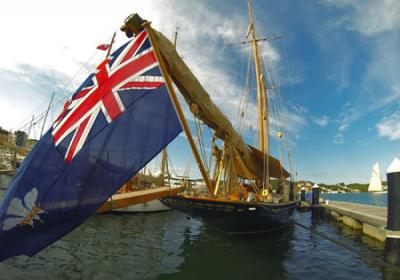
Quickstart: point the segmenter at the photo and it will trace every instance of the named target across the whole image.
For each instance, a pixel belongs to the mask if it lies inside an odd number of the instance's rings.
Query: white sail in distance
[[[378,162],[377,161],[373,167],[373,169],[372,173],[368,190],[368,192],[378,192],[383,191],[382,182],[381,180],[380,167]]]

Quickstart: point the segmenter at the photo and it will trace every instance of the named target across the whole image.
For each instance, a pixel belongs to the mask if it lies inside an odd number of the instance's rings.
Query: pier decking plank
[[[344,215],[354,219],[374,226],[380,228],[378,227],[386,226],[387,218],[387,207],[381,207],[363,204],[349,203],[350,202],[330,201],[326,205],[326,203],[322,206],[329,210],[334,211],[342,215]]]

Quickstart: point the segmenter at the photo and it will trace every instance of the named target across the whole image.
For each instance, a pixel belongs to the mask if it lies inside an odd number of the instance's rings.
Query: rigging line
[[[278,91],[273,78],[272,70],[269,65],[265,63],[264,59],[262,58],[263,69],[266,70],[268,77],[271,82],[270,100],[272,101],[271,111],[272,115],[275,120],[274,125],[276,128],[278,133],[277,138],[277,143],[279,155],[279,160],[281,163],[281,174],[283,168],[282,163],[283,165],[282,152],[281,134],[283,131],[285,136],[284,140],[284,144],[286,148],[288,156],[288,161],[290,174],[292,180],[292,165],[291,161],[290,148],[288,143],[288,139],[287,135],[286,126],[284,122],[285,119],[282,116],[281,108],[283,107],[282,102],[282,98]]]
[[[285,119],[282,117],[281,108],[283,107],[282,103],[282,99],[280,94],[278,92],[273,79],[273,74],[272,76],[271,70],[268,65],[265,64],[263,59],[262,63],[265,69],[266,69],[267,73],[268,76],[271,81],[272,88],[271,89],[271,99],[273,107],[273,114],[275,114],[275,125],[279,131],[283,129],[281,128],[285,126],[283,120]]]
[[[211,135],[212,135],[210,147],[209,164],[209,177],[211,174],[212,167],[213,161],[213,157],[214,159],[213,154],[214,148],[216,144],[215,141],[216,141],[216,137],[213,131],[208,127],[209,130]]]
[[[288,159],[289,170],[291,175],[291,179],[293,179],[293,170],[291,154],[291,150],[288,137],[288,132],[286,124],[286,118],[280,116],[284,116],[281,112],[281,108],[283,108],[282,102],[283,103],[281,94],[277,90],[275,86],[272,86],[272,91],[276,97],[275,104],[279,119],[278,120],[282,123],[277,123],[278,126],[284,135],[284,144],[287,151]],[[270,70],[270,69],[267,64],[266,66],[267,72],[269,75],[271,80],[273,79]]]
[[[288,132],[286,124],[286,118],[284,117],[280,117],[282,124],[280,127],[280,128],[284,134],[284,143],[287,151],[288,157],[288,161],[290,173],[293,174],[293,169],[291,155],[291,151],[289,141]],[[281,94],[277,91],[275,87],[274,86],[273,90],[276,96],[277,102],[277,108],[279,112],[279,115],[282,116],[281,109],[282,108],[283,108],[282,102],[283,103]],[[269,69],[268,66],[267,64],[267,69]],[[292,176],[291,174],[291,178],[293,178]]]
[[[87,61],[82,64],[82,65],[77,71],[66,84],[72,86],[72,83],[83,70],[88,70],[89,74],[90,73],[92,72],[88,69],[87,68],[89,64],[89,63],[98,52],[98,51],[95,50],[91,56],[87,59]],[[59,105],[60,105],[60,103],[64,102],[66,97],[67,99],[74,93],[66,93],[66,96],[62,96],[54,102],[54,106]]]
[[[210,166],[208,166],[207,156],[206,153],[206,149],[204,144],[203,133],[203,125],[202,125],[199,120],[199,130],[201,139],[200,140],[201,146],[202,148],[203,160],[207,170],[208,175],[210,171]]]
[[[316,230],[315,228],[309,227],[299,222],[295,221],[294,220],[294,224],[319,236],[346,249],[366,259],[369,263],[374,265],[378,264],[380,266],[384,267],[400,272],[400,268],[392,265],[386,262],[379,258],[372,256],[369,254],[358,250],[349,245],[348,245],[343,242],[330,237],[327,235]]]
[[[171,167],[175,177],[178,177],[178,175],[175,169],[174,165],[172,165],[172,162],[169,156],[167,154],[167,161],[170,163],[168,163],[170,167]]]
[[[34,125],[38,124],[36,123],[38,122],[43,118],[45,113],[43,113],[39,115],[35,118],[34,117],[33,124]],[[26,123],[22,126],[19,127],[18,130],[23,130],[30,125],[30,122]]]
[[[251,80],[255,77],[249,73],[251,73],[250,70],[251,69],[253,68],[253,64],[254,62],[251,58],[252,52],[250,48],[248,50],[248,58],[249,64],[248,69],[248,73],[247,75],[249,79],[247,81],[247,91],[245,101],[245,105],[244,112],[246,116],[247,114],[248,108],[250,95],[250,91],[249,84],[252,85]],[[243,125],[245,128],[245,123]]]
[[[283,124],[279,126],[287,127],[285,125],[285,118],[281,118],[282,114],[283,103],[281,94],[280,93],[279,87],[277,87],[273,77],[274,76],[273,71],[274,70],[270,68],[268,64],[264,65],[266,67],[267,71],[268,74],[272,84],[272,91],[276,97],[276,104],[277,112],[279,119],[281,119]]]
[[[17,125],[18,128],[16,129],[23,129],[20,127],[24,127],[26,124],[23,125],[23,123],[27,120],[34,114],[38,111],[39,108],[48,104],[47,100],[45,105],[45,103],[43,103],[41,104],[32,111],[34,112],[28,115],[21,121],[19,125]],[[40,113],[42,114],[35,114],[40,116],[41,115],[45,113]]]
[[[240,96],[238,110],[238,130],[240,134],[241,118],[241,113],[242,107],[243,97],[244,95],[242,91],[242,94]],[[243,60],[245,59],[243,54]],[[246,87],[245,85],[245,89],[246,91]],[[246,76],[245,79],[246,81]],[[244,65],[244,62],[243,63]],[[242,66],[242,63],[241,64]],[[247,74],[247,71],[246,72]]]
[[[275,34],[279,34],[280,33],[277,27],[273,23],[273,22],[269,20],[269,19],[263,11],[266,9],[258,8],[254,8],[254,21],[258,21],[259,16],[264,20],[262,20],[258,22],[262,22],[265,20],[268,24],[268,28],[270,29],[274,29]],[[257,6],[256,3],[253,3],[253,6]],[[268,36],[264,36],[262,37],[266,37]],[[261,34],[263,34],[262,32]]]
[[[86,64],[89,64],[89,61],[94,57],[97,52],[98,51],[94,51],[94,52],[89,58],[78,70],[66,84],[66,86],[72,84],[73,81],[77,76],[86,66]],[[33,115],[38,113],[39,109],[49,104],[47,100],[46,102],[44,102],[38,106],[29,114],[25,117],[17,127],[19,127],[23,126],[22,123],[23,123]],[[54,106],[58,105],[61,102],[70,96],[68,93],[61,97],[55,101],[53,102]],[[59,91],[54,91],[57,92],[61,92]]]
[[[277,93],[275,82],[273,78],[272,70],[264,60],[264,58],[262,58],[262,64],[264,72],[264,74],[266,70],[267,76],[267,77],[270,81],[271,87],[269,92],[271,93],[270,98],[274,107],[272,108],[276,110],[277,118],[279,119],[280,114],[280,110],[278,102],[279,95]]]
[[[189,158],[184,170],[183,175],[184,177],[188,177],[187,176],[191,168],[192,159],[191,157]]]
[[[247,60],[248,60],[246,72],[245,81],[245,87],[244,91],[241,96],[239,108],[239,125],[238,130],[239,134],[241,133],[244,125],[243,123],[245,115],[247,114],[248,103],[249,89],[249,83],[251,64],[251,53],[250,48],[248,52],[248,56]]]
[[[40,135],[40,139],[42,137],[44,129],[46,124],[46,119],[47,121],[48,114],[52,105],[53,100],[55,93],[53,92],[51,97],[50,102],[46,111],[43,122],[41,131]]]
[[[203,159],[203,161],[205,165],[207,172],[209,172],[209,167],[207,165],[207,159],[205,151],[205,148],[203,140],[202,124],[201,124],[200,120],[197,119],[197,126],[198,142],[200,146],[201,152]]]

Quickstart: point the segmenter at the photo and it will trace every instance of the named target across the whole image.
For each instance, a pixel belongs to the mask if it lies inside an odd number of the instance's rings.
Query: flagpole
[[[107,51],[106,58],[110,55],[114,41],[115,41],[116,32],[114,32],[114,33],[110,42],[110,43],[109,47]]]
[[[190,129],[184,115],[173,86],[171,78],[168,72],[156,42],[154,39],[154,35],[153,30],[151,26],[151,22],[146,21],[141,25],[144,27],[148,34],[156,56],[160,66],[162,74],[165,79],[167,89],[176,111],[180,122],[186,135],[192,150],[194,156],[209,192],[209,194],[213,195],[213,188],[207,172],[203,164],[195,143],[190,131]]]

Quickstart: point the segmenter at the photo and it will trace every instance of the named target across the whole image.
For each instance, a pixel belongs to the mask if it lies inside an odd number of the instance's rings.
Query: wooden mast
[[[258,106],[259,122],[259,145],[260,149],[264,156],[264,172],[265,176],[264,178],[263,189],[267,185],[267,189],[269,185],[269,166],[268,162],[269,146],[269,130],[268,121],[267,94],[267,90],[265,84],[265,80],[261,72],[260,65],[260,60],[257,41],[258,41],[254,24],[253,9],[251,2],[251,0],[248,0],[248,6],[250,22],[249,31],[252,37],[252,44],[254,57],[255,67],[257,86]]]
[[[168,72],[165,64],[160,52],[157,44],[154,38],[153,30],[150,22],[146,21],[141,25],[144,27],[148,34],[160,67],[162,73],[165,80],[166,86],[172,102],[174,106],[178,116],[180,122],[189,142],[192,151],[208,190],[209,194],[213,196],[213,188],[207,172],[203,164],[195,143],[190,131],[188,124],[185,118],[174,88],[172,84],[172,80]]]
[[[252,38],[252,44],[254,56],[257,86],[258,100],[259,127],[259,147],[262,152],[264,152],[264,135],[263,114],[263,108],[262,87],[262,83],[260,75],[260,66],[258,50],[256,32],[255,32],[253,16],[252,6],[251,5],[250,0],[248,0],[248,5],[250,21],[249,31],[250,31]]]
[[[162,152],[161,172],[161,176],[162,180],[161,185],[164,186],[165,182],[164,183],[165,176],[166,171],[168,177],[168,167],[167,148],[164,148]],[[174,39],[173,44],[176,49],[177,35],[178,35],[177,30],[176,30],[174,34]]]

